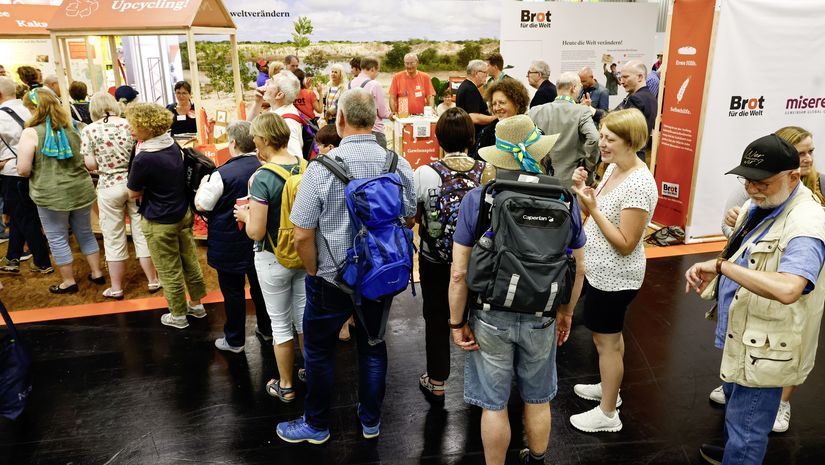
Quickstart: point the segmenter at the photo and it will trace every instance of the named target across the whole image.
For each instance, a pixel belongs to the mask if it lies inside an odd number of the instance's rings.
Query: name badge
[[[414,93],[415,97],[419,98],[423,97],[423,92],[419,91]]]
[[[177,121],[185,121],[186,119],[186,115],[177,115],[176,118]]]

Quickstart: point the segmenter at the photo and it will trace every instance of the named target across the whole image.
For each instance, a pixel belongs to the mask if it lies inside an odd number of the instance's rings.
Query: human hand
[[[716,275],[716,259],[712,259],[707,261],[697,263],[690,267],[685,274],[686,282],[685,292],[688,293],[691,288],[698,294],[701,294]]]
[[[451,329],[453,341],[459,347],[466,351],[471,351],[478,350],[479,346],[475,340],[474,335],[468,324],[465,324],[462,328],[456,329]]]
[[[248,222],[249,213],[249,209],[248,205],[235,205],[233,213],[236,220],[244,223]]]
[[[264,100],[264,95],[266,91],[266,85],[258,87],[257,87],[254,94],[255,100],[255,105],[259,106],[263,104]]]
[[[560,346],[568,340],[570,333],[572,322],[572,314],[566,314],[559,312],[556,316],[556,341],[558,346]]]
[[[588,212],[592,214],[593,211],[597,209],[597,199],[596,194],[594,189],[590,187],[584,187],[577,193],[579,202],[586,210]]]
[[[727,211],[724,219],[724,223],[731,228],[734,227],[739,215],[741,207],[737,206],[732,208]]]
[[[588,175],[587,170],[583,167],[577,167],[574,171],[571,179],[573,182],[572,186],[574,193],[578,194],[580,190],[584,188]]]
[[[587,106],[591,106],[591,102],[592,102],[590,95],[590,93],[584,93],[581,99],[580,104]]]

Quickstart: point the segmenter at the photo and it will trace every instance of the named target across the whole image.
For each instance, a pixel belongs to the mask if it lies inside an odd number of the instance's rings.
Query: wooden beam
[[[119,62],[116,45],[115,36],[109,34],[108,39],[108,43],[109,45],[111,62],[114,76],[115,83],[115,87],[118,87],[122,85]]]
[[[235,97],[235,106],[236,110],[240,108],[240,106],[243,101],[243,83],[241,82],[240,71],[240,67],[236,34],[232,33],[230,37],[231,48],[230,49],[233,72],[233,76]],[[240,120],[240,115],[237,116]]]
[[[67,77],[68,81],[72,81],[72,73],[71,69],[70,54],[67,39],[63,38],[59,40],[61,44],[65,67],[65,73]]]
[[[203,144],[207,143],[206,139],[206,134],[202,134],[201,131],[202,119],[200,110],[201,108],[201,92],[199,78],[199,73],[197,59],[194,36],[194,34],[191,30],[186,32],[187,42],[187,47],[190,71],[190,78],[193,91],[193,99],[196,109],[196,122],[199,142]]]
[[[159,29],[115,29],[85,30],[75,30],[57,31],[52,33],[60,37],[79,37],[91,35],[108,36],[142,36],[173,35],[187,35],[188,28],[175,28],[165,29],[161,28]],[[223,32],[222,35],[228,34],[228,32]]]
[[[92,55],[93,50],[87,36],[83,38],[84,43],[87,56],[87,61],[88,73],[91,83],[92,90],[92,94],[97,93],[97,85],[93,71],[94,71],[94,63]]]
[[[59,42],[55,35],[51,33],[50,38],[53,50],[55,70],[58,80],[58,84],[62,95],[68,96],[68,89],[65,70]],[[70,103],[68,98],[62,98],[62,104],[65,110],[71,115]]]
[[[236,28],[210,27],[194,26],[190,29],[194,34],[201,35],[231,35],[236,34]]]

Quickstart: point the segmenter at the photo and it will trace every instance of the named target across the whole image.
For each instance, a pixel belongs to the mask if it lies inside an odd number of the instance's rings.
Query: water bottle
[[[488,249],[493,249],[493,240],[494,234],[491,230],[487,230],[478,241],[478,244],[482,247]]]

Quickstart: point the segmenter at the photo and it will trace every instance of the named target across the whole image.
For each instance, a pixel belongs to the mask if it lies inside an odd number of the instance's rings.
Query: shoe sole
[[[243,347],[239,348],[224,348],[215,346],[218,350],[223,351],[229,352],[237,354],[243,352],[244,348]]]
[[[713,465],[721,465],[722,462],[715,459],[707,455],[700,448],[700,456],[707,462]]]
[[[191,316],[195,318],[200,319],[204,318],[208,315],[207,314],[206,312],[200,313],[193,313],[187,312],[187,316]]]
[[[709,400],[713,403],[719,405],[726,405],[726,401],[724,400],[720,401],[711,397],[709,397]]]
[[[175,324],[162,321],[161,322],[162,324],[166,326],[171,327],[178,329],[184,329],[188,327],[189,326],[188,321],[186,324],[182,325],[177,325]]]
[[[780,429],[772,428],[772,432],[777,433],[783,433],[787,431],[789,429],[789,425],[784,428],[778,428]]]
[[[574,389],[574,393],[579,397],[583,399],[597,402],[601,402],[601,397],[587,396],[582,394],[578,392]],[[621,397],[617,398],[616,408],[619,408],[622,404],[623,403]]]
[[[308,438],[295,440],[286,438],[283,436],[276,429],[276,435],[282,440],[289,443],[294,444],[305,442],[312,444],[318,445],[323,444],[329,440],[330,436],[329,433],[324,439],[320,440]]]
[[[573,427],[581,431],[589,433],[610,432],[618,432],[622,430],[623,424],[620,423],[618,426],[609,428],[587,428],[576,425],[572,420],[570,422]]]
[[[376,433],[373,434],[367,433],[362,429],[362,435],[364,439],[372,439],[376,438],[380,435],[380,431]]]

